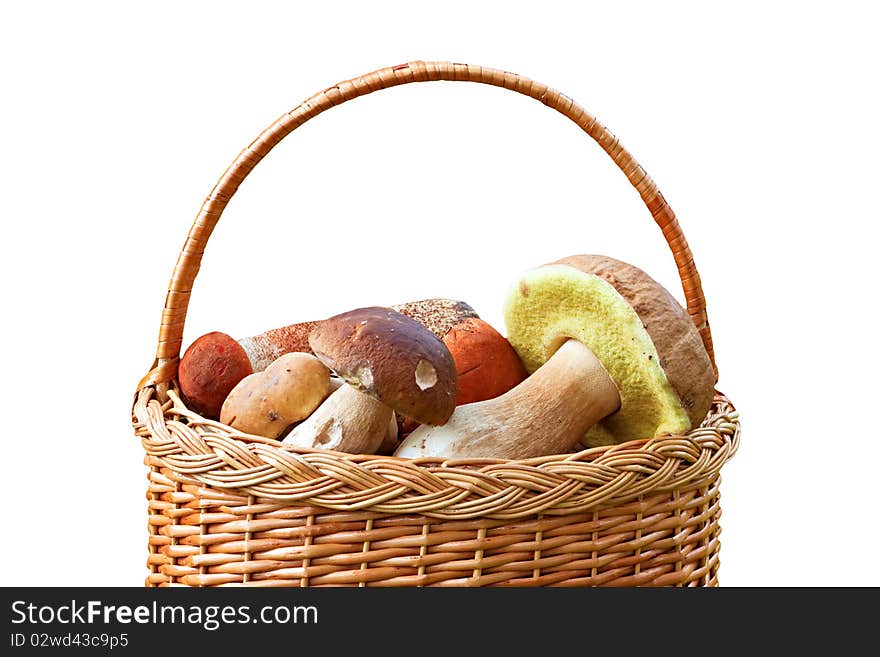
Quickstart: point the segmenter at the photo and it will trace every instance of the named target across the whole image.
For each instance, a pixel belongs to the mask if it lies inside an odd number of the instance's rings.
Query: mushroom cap
[[[391,306],[392,309],[417,321],[426,327],[442,340],[450,330],[465,320],[471,318],[478,318],[476,311],[465,302],[441,298],[432,298]]]
[[[329,318],[316,327],[309,336],[309,343],[315,355],[339,376],[356,389],[375,398],[398,412],[426,424],[443,424],[453,412],[457,394],[457,381],[455,363],[448,349],[438,337],[419,322],[389,308],[369,307],[354,310]]]
[[[611,444],[668,433],[683,433],[700,424],[711,406],[714,395],[714,370],[696,328],[687,313],[668,291],[644,272],[629,264],[605,256],[580,255],[569,257],[525,273],[514,285],[506,301],[504,314],[509,340],[522,359],[527,371],[532,372],[545,362],[567,338],[576,338],[591,349],[617,386],[621,401],[620,409],[589,430],[583,441],[587,446]]]
[[[519,357],[508,341],[491,325],[479,318],[468,318],[451,328],[443,339],[456,364],[459,391],[456,404],[461,405],[482,401],[500,396],[520,383],[526,378],[526,372]]]
[[[246,352],[234,338],[222,332],[211,332],[196,339],[187,349],[181,359],[178,369],[178,380],[183,397],[191,408],[207,417],[218,418],[224,401],[229,393],[242,379],[253,373],[253,368]]]
[[[251,374],[240,381],[230,392],[223,404],[220,413],[220,421],[240,431],[276,439],[292,425],[308,417],[324,400],[330,394],[330,370],[313,355],[300,352],[292,352],[283,355],[274,361],[264,370]]]
[[[269,367],[274,360],[287,353],[311,353],[311,349],[308,343],[308,335],[319,322],[313,321],[307,321],[269,330],[255,336],[243,338],[238,341],[247,354],[252,364],[254,371],[262,371]]]

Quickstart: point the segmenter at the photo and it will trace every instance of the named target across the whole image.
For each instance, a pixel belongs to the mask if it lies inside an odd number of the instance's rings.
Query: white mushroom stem
[[[350,453],[369,454],[375,453],[388,435],[393,417],[393,409],[347,384],[343,384],[336,390],[305,420],[299,424],[284,438],[283,442],[300,447],[326,449]]]
[[[620,398],[615,384],[590,349],[577,340],[568,339],[549,360],[524,381],[506,393],[494,399],[458,406],[446,424],[439,426],[421,425],[405,439],[395,453],[398,457],[487,458],[520,459],[571,451],[589,428],[620,407]]]
[[[308,336],[318,323],[314,321],[307,321],[280,328],[272,329],[255,336],[246,337],[238,340],[248,357],[255,372],[263,371],[277,358],[287,353],[296,352],[312,353],[308,343]]]
[[[399,435],[399,427],[396,413],[392,411],[388,427],[384,438],[376,453],[381,454],[391,454],[397,447]],[[330,381],[330,392],[331,394],[345,384],[343,380],[335,376],[331,376]]]

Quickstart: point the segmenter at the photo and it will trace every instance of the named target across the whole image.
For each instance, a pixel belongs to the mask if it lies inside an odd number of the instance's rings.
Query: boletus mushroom
[[[340,314],[323,321],[309,336],[309,343],[316,357],[346,382],[326,399],[308,419],[295,427],[284,439],[285,443],[307,448],[321,448],[354,453],[375,453],[387,436],[394,410],[429,426],[447,422],[454,409],[457,390],[455,363],[443,342],[422,324],[389,308],[367,307]]]
[[[608,257],[583,255],[570,257],[525,273],[511,289],[503,310],[509,339],[531,376],[496,399],[459,406],[444,426],[418,428],[403,441],[395,454],[402,457],[487,458],[520,459],[572,451],[579,442],[592,446],[687,431],[700,423],[710,408],[714,393],[714,370],[693,322],[670,293],[639,268]]]
[[[289,353],[278,358],[263,371],[252,373],[244,378],[230,391],[221,408],[220,421],[240,431],[277,439],[288,427],[309,416],[327,397],[330,391],[330,370],[313,355],[304,353]]]

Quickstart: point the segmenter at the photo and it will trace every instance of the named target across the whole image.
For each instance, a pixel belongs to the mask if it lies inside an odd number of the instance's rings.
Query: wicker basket
[[[138,386],[132,417],[135,434],[141,438],[149,471],[149,570],[146,585],[363,586],[519,586],[652,585],[711,586],[719,584],[719,475],[722,465],[737,451],[740,430],[738,413],[720,392],[702,426],[684,435],[667,435],[569,454],[520,461],[409,459],[291,448],[276,441],[244,434],[190,411],[178,396],[175,381],[189,296],[206,243],[223,210],[243,179],[280,140],[307,120],[336,105],[380,89],[413,82],[441,80],[475,82],[502,87],[535,98],[575,122],[607,152],[637,190],[666,238],[678,267],[689,311],[715,364],[700,279],[679,224],[652,180],[608,130],[569,97],[516,74],[464,64],[414,62],[378,71],[329,87],[278,119],[238,156],[204,203],[188,235],[171,278],[161,324],[156,361]]]

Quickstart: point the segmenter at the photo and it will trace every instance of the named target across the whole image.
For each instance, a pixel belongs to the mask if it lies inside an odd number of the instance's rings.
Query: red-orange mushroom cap
[[[207,417],[218,418],[223,404],[230,391],[244,378],[253,373],[253,368],[246,352],[234,338],[222,332],[212,332],[201,337],[191,345],[182,356],[178,369],[178,381],[182,395],[190,408]]]

